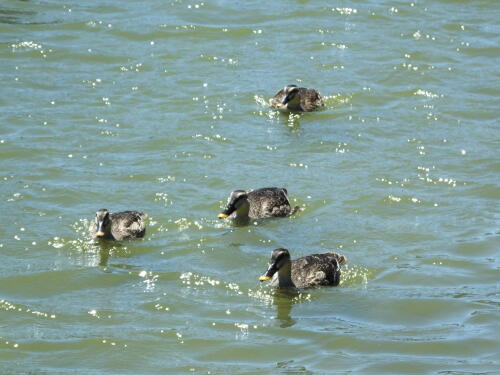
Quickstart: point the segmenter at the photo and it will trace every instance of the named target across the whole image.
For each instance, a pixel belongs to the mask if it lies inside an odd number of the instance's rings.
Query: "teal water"
[[[0,229],[0,373],[5,374],[491,374],[500,373],[499,280],[499,121],[500,5],[493,1],[382,1],[296,2],[162,1],[138,2],[95,1],[67,4],[52,0],[31,1],[5,0],[0,4],[0,210],[4,224]],[[330,249],[345,254],[349,260],[339,287],[278,294],[258,282],[275,247],[289,248],[293,258]],[[216,219],[231,190],[283,185],[302,210],[291,218],[263,221],[240,227]],[[88,239],[85,232],[97,209],[104,207],[112,211],[138,209],[150,214],[145,239],[100,245]],[[318,89],[326,99],[325,111],[289,116],[268,109],[268,100],[289,82]]]

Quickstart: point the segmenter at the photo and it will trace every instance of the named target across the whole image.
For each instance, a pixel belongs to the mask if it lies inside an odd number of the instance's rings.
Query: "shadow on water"
[[[263,225],[272,221],[273,220],[281,220],[285,217],[269,217],[256,219],[235,217],[235,218],[226,219],[230,227],[228,233],[232,232],[236,228],[241,227],[245,227],[250,225],[254,226]],[[290,214],[290,216],[294,215],[300,211],[300,207],[296,206]]]
[[[136,265],[125,263],[110,262],[112,258],[118,259],[123,257],[127,258],[131,256],[132,252],[127,244],[111,240],[99,240],[92,243],[97,249],[95,260],[92,265],[99,268],[104,272],[108,273],[133,271],[141,268]]]
[[[301,211],[300,206],[296,205],[291,207],[292,209],[289,215],[284,217],[269,217],[256,219],[244,218],[235,218],[227,219],[230,226],[228,231],[224,232],[223,235],[231,233],[237,228],[241,227],[254,226],[267,225],[265,224],[271,223],[275,220],[283,220],[289,218],[295,218],[299,215]]]
[[[0,6],[0,24],[23,25],[43,25],[56,24],[61,22],[59,21],[44,22],[39,20],[37,22],[36,17],[40,15],[38,12],[31,10],[25,10],[8,8]],[[28,3],[31,1],[29,0],[18,0],[19,2]]]
[[[298,302],[298,298],[301,294],[296,289],[290,288],[292,289],[275,289],[273,296],[273,303],[276,307],[277,313],[276,318],[280,323],[280,328],[287,328],[295,325],[296,321],[291,317],[291,313],[293,305]]]
[[[37,14],[35,11],[25,10],[19,10],[1,7],[0,8],[0,23],[9,24],[26,24],[28,20],[29,20]]]
[[[252,221],[251,220],[251,219],[247,217],[248,218],[237,218],[231,219],[231,224],[235,227],[244,227],[250,225]]]
[[[295,132],[301,130],[301,120],[303,116],[315,116],[315,118],[322,116],[329,116],[328,111],[330,109],[330,106],[326,106],[316,110],[312,112],[304,112],[288,111],[284,111],[278,110],[280,121],[284,123],[290,131]]]
[[[109,241],[98,241],[97,244],[99,248],[99,259],[98,266],[101,267],[106,267],[108,266],[108,262],[111,254],[116,248],[117,244]]]
[[[112,256],[127,256],[129,253],[128,247],[119,242],[107,240],[99,240],[96,244],[99,249],[99,258],[97,266],[105,268],[109,267],[109,261]],[[119,268],[125,268],[114,264],[111,266]]]

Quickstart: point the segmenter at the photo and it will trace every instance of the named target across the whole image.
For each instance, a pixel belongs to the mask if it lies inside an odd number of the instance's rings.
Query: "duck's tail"
[[[299,210],[300,212],[300,208],[299,206],[295,206],[290,212],[289,216],[291,216],[298,212]]]

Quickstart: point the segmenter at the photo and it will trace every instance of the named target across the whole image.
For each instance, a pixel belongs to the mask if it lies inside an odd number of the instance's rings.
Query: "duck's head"
[[[97,230],[95,236],[98,237],[103,237],[105,236],[107,231],[110,224],[110,215],[108,210],[106,209],[101,209],[96,212],[96,214],[95,221]]]
[[[288,250],[283,248],[277,248],[272,253],[271,259],[269,263],[268,268],[264,275],[260,276],[259,281],[267,281],[271,279],[273,275],[286,265],[290,264],[291,260],[290,254]]]
[[[227,206],[218,216],[219,219],[223,219],[228,217],[234,212],[241,208],[243,206],[248,204],[248,199],[247,201],[248,196],[246,191],[242,190],[234,190],[231,194],[228,200]]]
[[[282,105],[280,106],[285,106],[289,103],[294,101],[294,99],[298,96],[296,96],[299,91],[299,88],[295,85],[291,84],[293,85],[289,85],[285,86],[283,90],[284,94],[280,104]]]

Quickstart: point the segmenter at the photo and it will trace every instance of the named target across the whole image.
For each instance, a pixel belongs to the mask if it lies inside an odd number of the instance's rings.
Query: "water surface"
[[[0,372],[11,374],[263,374],[488,374],[499,373],[499,171],[499,4],[489,1],[371,1],[309,2],[152,1],[145,2],[90,1],[65,5],[53,0],[33,1],[5,0],[0,6],[0,109],[0,208],[4,224],[0,229]],[[278,294],[258,282],[273,248],[286,246],[295,257],[333,249],[349,258],[339,287]],[[283,185],[301,211],[292,217],[237,226],[216,219],[231,190]],[[112,211],[136,209],[149,213],[148,231],[142,240],[99,245],[85,237],[95,210],[105,207]],[[291,83],[319,89],[328,105],[323,112],[288,116],[269,110],[268,101],[281,87]]]

